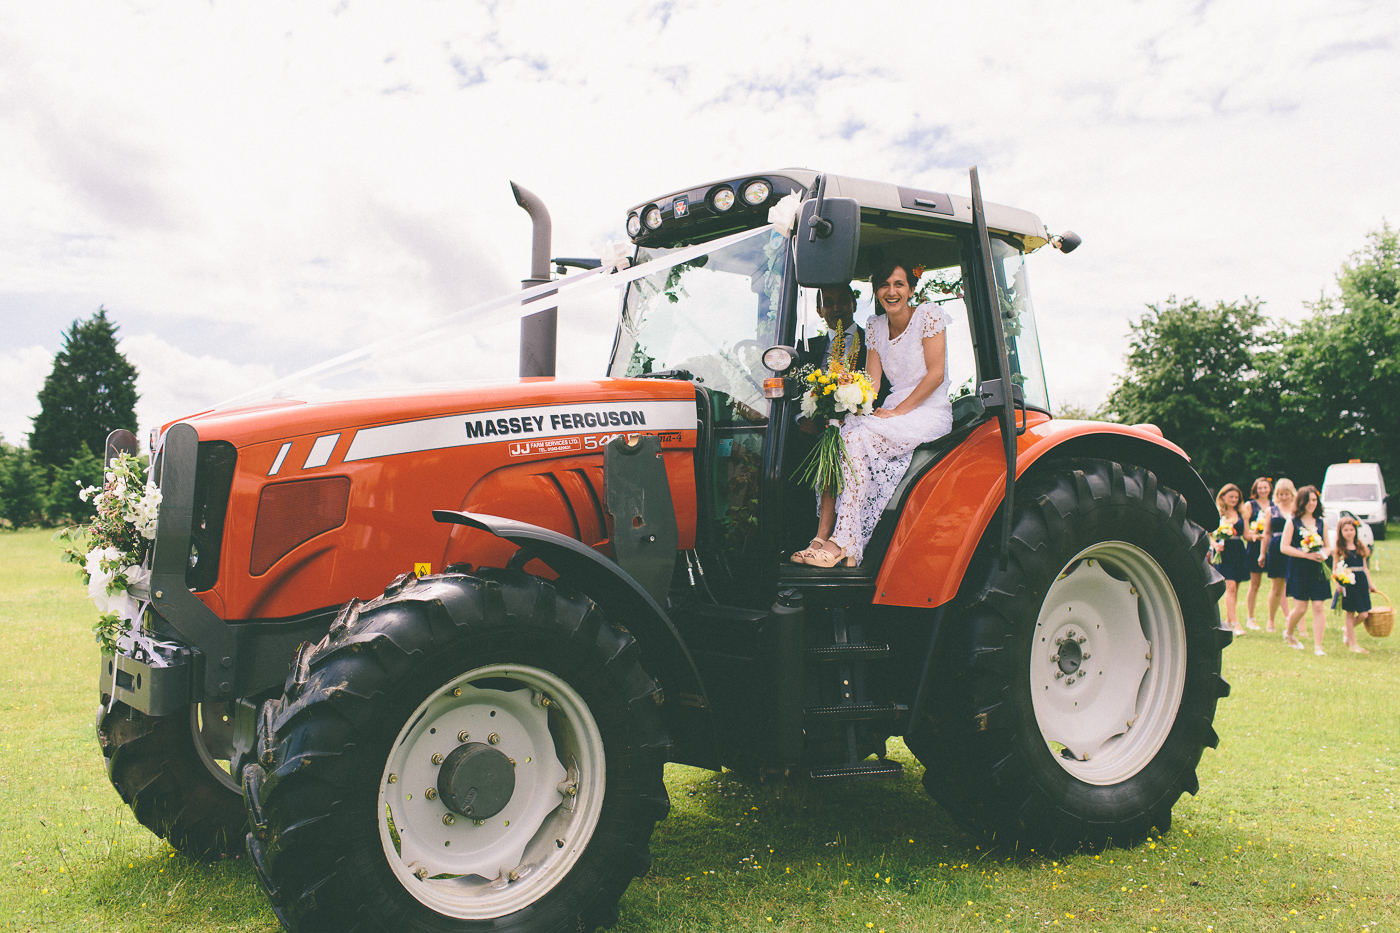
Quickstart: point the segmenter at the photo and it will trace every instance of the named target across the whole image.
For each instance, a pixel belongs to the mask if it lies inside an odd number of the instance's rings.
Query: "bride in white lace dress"
[[[882,262],[872,273],[877,307],[884,312],[871,317],[867,325],[867,368],[872,384],[879,386],[882,372],[893,386],[882,407],[865,416],[848,416],[840,429],[847,451],[847,472],[843,490],[837,497],[826,491],[821,495],[818,534],[809,548],[793,556],[795,561],[825,567],[858,565],[883,509],[910,464],[913,448],[950,432],[952,420],[947,363],[946,327],[952,320],[946,312],[931,303],[912,308],[909,303],[918,279],[904,262]]]

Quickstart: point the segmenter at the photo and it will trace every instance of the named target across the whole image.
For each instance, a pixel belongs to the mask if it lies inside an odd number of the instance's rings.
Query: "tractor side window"
[[[763,350],[776,343],[780,296],[788,253],[787,240],[775,233],[770,237],[754,237],[631,283],[626,296],[619,337],[609,374],[616,376],[631,376],[670,370],[684,370],[709,390],[715,400],[715,425],[760,424],[767,420],[770,404],[763,396],[762,383],[768,373],[759,360]],[[664,257],[669,250],[639,250],[637,263]]]
[[[1027,405],[1050,411],[1034,314],[1029,294],[1024,254],[1014,246],[994,238],[991,242],[994,274],[998,294],[1012,380],[1021,385]]]

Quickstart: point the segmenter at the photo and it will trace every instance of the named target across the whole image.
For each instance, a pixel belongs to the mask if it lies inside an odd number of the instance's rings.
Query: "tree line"
[[[1338,293],[1308,305],[1309,314],[1299,323],[1281,323],[1265,317],[1260,300],[1249,297],[1207,305],[1192,298],[1173,298],[1149,308],[1132,326],[1125,371],[1099,410],[1077,414],[1124,423],[1153,423],[1192,457],[1193,465],[1213,488],[1232,481],[1246,488],[1254,476],[1289,477],[1298,485],[1320,485],[1327,465],[1354,459],[1377,462],[1393,483],[1400,483],[1400,234],[1386,222],[1343,265],[1337,277]]]
[[[78,493],[84,486],[101,485],[103,472],[102,455],[107,434],[116,429],[136,430],[137,370],[118,349],[117,327],[103,307],[90,318],[72,322],[38,397],[41,407],[25,446],[12,445],[0,437],[0,527],[16,528],[31,525],[57,525],[91,520],[92,505],[81,500]]]

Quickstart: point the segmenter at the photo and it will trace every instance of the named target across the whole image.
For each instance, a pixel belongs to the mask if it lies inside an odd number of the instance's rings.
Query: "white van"
[[[1379,464],[1352,461],[1330,465],[1327,469],[1321,491],[1324,518],[1329,532],[1334,528],[1343,511],[1349,512],[1359,520],[1368,523],[1375,539],[1384,539],[1387,518],[1386,501],[1387,495]]]

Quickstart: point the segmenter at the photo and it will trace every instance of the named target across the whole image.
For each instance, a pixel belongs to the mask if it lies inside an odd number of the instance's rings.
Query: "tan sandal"
[[[793,553],[790,559],[794,564],[803,564],[808,562],[808,558],[815,557],[817,552],[823,550],[826,540],[819,537],[814,537],[807,548]]]
[[[823,547],[812,557],[803,562],[809,565],[829,569],[841,565],[848,567],[856,567],[856,562],[854,557],[845,553],[843,548],[834,553]]]

